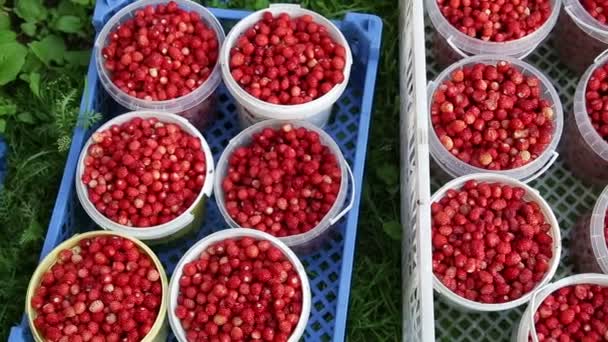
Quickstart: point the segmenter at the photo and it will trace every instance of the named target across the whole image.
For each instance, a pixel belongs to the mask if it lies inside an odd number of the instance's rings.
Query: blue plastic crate
[[[382,30],[382,20],[376,16],[366,14],[348,13],[343,20],[335,22],[348,40],[354,56],[354,62],[348,87],[336,105],[331,119],[325,129],[336,140],[353,169],[357,189],[353,209],[332,228],[333,235],[323,248],[312,254],[300,255],[309,276],[312,293],[312,311],[304,336],[306,341],[344,341],[358,220],[360,199],[372,106],[377,71]],[[41,259],[61,242],[75,233],[94,229],[93,223],[86,215],[77,200],[74,189],[76,165],[82,146],[95,128],[87,129],[76,127],[61,184],[41,254]],[[219,89],[220,114],[214,123],[203,132],[211,147],[216,162],[229,139],[239,132],[236,110],[233,100],[222,85]],[[95,61],[93,56],[88,68],[87,85],[81,103],[81,113],[93,110],[103,113],[106,120],[126,110],[113,102],[101,85],[95,67]],[[154,248],[170,275],[182,254],[198,240],[210,233],[226,226],[213,199],[208,201],[205,222],[197,237],[180,243],[176,248]],[[110,16],[131,1],[98,0],[92,22],[98,32]],[[227,29],[250,12],[238,10],[210,9]],[[9,337],[9,342],[28,341],[33,340],[24,315],[20,325],[13,327]]]
[[[8,149],[7,145],[5,141],[1,136],[0,139],[0,190],[2,189],[7,170],[7,161]]]

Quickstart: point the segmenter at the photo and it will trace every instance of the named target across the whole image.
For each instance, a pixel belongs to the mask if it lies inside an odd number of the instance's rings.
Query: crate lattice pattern
[[[573,269],[568,249],[571,236],[571,229],[578,218],[592,209],[601,188],[592,188],[585,185],[571,174],[560,157],[552,167],[543,175],[529,184],[538,190],[551,206],[558,220],[562,234],[563,249],[560,264],[554,280],[573,274]],[[463,313],[452,308],[442,301],[435,291],[435,332],[437,341],[456,342],[477,342],[486,341],[490,342],[510,341],[512,332],[526,306],[498,313],[474,314]],[[551,37],[538,47],[526,60],[543,71],[557,89],[563,104],[565,119],[571,114],[573,97],[579,76],[560,63],[557,55],[554,50],[555,39]],[[426,24],[425,31],[427,59],[427,80],[433,80],[442,69],[434,60],[434,50],[431,48],[434,30],[426,17]],[[432,177],[432,192],[442,185],[436,177]]]

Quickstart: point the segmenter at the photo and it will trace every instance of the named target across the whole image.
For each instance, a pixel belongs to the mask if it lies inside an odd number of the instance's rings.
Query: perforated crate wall
[[[401,220],[403,228],[402,243],[403,320],[402,341],[434,341],[434,321],[431,267],[430,230],[425,228],[430,226],[430,210],[429,205],[430,195],[428,170],[429,166],[428,143],[426,136],[428,121],[426,116],[421,115],[427,108],[426,91],[426,79],[424,54],[415,51],[424,51],[423,10],[422,1],[400,0],[400,91],[401,101],[400,114],[401,158]]]
[[[304,336],[306,341],[343,341],[344,339],[357,227],[358,215],[368,135],[381,39],[382,21],[376,16],[364,14],[347,13],[343,21],[335,22],[348,40],[354,59],[353,71],[347,89],[334,107],[331,119],[324,129],[336,140],[353,171],[355,178],[355,201],[352,210],[332,228],[332,235],[318,251],[300,256],[309,276],[312,294],[312,311]],[[85,141],[94,129],[88,130],[78,127],[75,131],[65,170],[41,256],[45,256],[59,243],[75,233],[92,229],[93,225],[77,202],[74,191],[74,180],[77,160]],[[209,143],[216,162],[229,139],[239,132],[236,109],[232,99],[223,86],[219,86],[219,113],[217,119],[202,133]],[[202,237],[227,226],[220,214],[213,198],[206,203],[206,215],[204,224],[197,236],[174,243],[169,247],[154,247],[169,275],[182,254]],[[81,105],[82,112],[93,109],[102,113],[105,119],[126,111],[114,103],[107,95],[98,81],[93,59],[88,69],[87,84],[92,85],[85,92]],[[125,6],[128,1],[99,0],[93,17],[96,24],[109,18],[110,14]],[[216,9],[211,11],[224,23],[229,26],[250,12]],[[25,316],[20,325],[12,328],[9,338],[10,342],[32,340]]]

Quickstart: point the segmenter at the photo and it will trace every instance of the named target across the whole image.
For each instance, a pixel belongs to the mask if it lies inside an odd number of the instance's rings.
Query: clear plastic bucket
[[[564,0],[564,7],[556,28],[556,33],[560,40],[555,46],[561,61],[574,71],[581,74],[594,60],[601,52],[608,48],[608,26],[600,23],[588,13],[579,0]]]
[[[550,0],[552,9],[551,14],[544,24],[535,31],[519,39],[503,42],[498,42],[486,41],[476,38],[471,37],[460,31],[449,22],[441,12],[436,0],[425,0],[427,12],[436,31],[433,44],[437,53],[439,63],[443,65],[448,65],[462,58],[468,57],[470,55],[491,55],[510,56],[516,58],[523,59],[533,51],[550,33],[558,18],[561,6],[561,0]]]
[[[166,0],[138,0],[120,10],[108,20],[96,39],[94,47],[94,53],[98,75],[103,86],[113,99],[121,105],[130,110],[153,110],[176,113],[187,119],[200,130],[206,126],[214,117],[216,109],[216,90],[221,80],[219,57],[208,79],[200,86],[187,95],[174,99],[162,101],[150,101],[130,96],[116,86],[111,79],[103,64],[102,50],[108,41],[108,35],[112,32],[123,22],[134,17],[136,11],[150,5],[167,4]],[[218,43],[218,52],[225,38],[225,34],[221,25],[217,19],[211,12],[201,5],[189,0],[174,0],[180,9],[197,12],[208,27],[216,32]]]
[[[539,307],[548,296],[559,289],[564,287],[581,284],[590,284],[595,285],[608,286],[608,276],[603,274],[585,273],[587,274],[580,274],[567,277],[553,283],[548,284],[539,290],[533,295],[527,308],[523,314],[519,324],[514,327],[511,342],[528,342],[530,337],[533,342],[538,342],[533,324],[534,320],[534,315]]]
[[[433,287],[446,301],[450,305],[459,310],[467,312],[480,312],[501,311],[511,309],[526,303],[535,291],[549,282],[553,277],[558,267],[562,249],[561,236],[558,222],[550,206],[538,192],[538,191],[520,181],[507,176],[488,173],[480,173],[460,177],[449,182],[432,195],[431,204],[438,201],[445,196],[446,192],[451,189],[460,189],[467,181],[472,180],[479,182],[494,182],[524,189],[526,193],[523,198],[528,201],[532,201],[538,203],[544,215],[546,220],[551,226],[550,234],[553,239],[553,255],[549,263],[549,268],[542,279],[533,290],[512,301],[503,303],[482,303],[473,301],[462,297],[453,292],[440,281],[437,276],[433,275]]]
[[[204,137],[193,125],[183,118],[175,114],[149,111],[136,111],[120,115],[110,120],[100,127],[97,131],[103,131],[108,129],[113,125],[119,125],[136,117],[144,118],[157,118],[161,122],[177,124],[187,133],[200,139],[202,148],[205,156],[206,172],[205,182],[200,192],[190,207],[172,221],[156,226],[139,228],[122,225],[111,220],[98,211],[89,199],[87,190],[81,179],[84,171],[84,161],[89,147],[92,143],[92,137],[88,139],[82,150],[79,158],[75,181],[76,191],[79,201],[86,212],[97,225],[102,228],[137,238],[151,244],[163,243],[183,236],[200,228],[204,218],[205,201],[211,196],[213,189],[214,165],[212,152]]]
[[[286,124],[291,124],[295,127],[303,127],[319,134],[320,142],[328,147],[336,157],[341,167],[342,179],[339,192],[333,205],[317,226],[304,233],[278,238],[286,245],[300,252],[314,251],[325,239],[330,228],[352,208],[354,201],[354,195],[358,189],[356,189],[352,172],[339,147],[329,135],[313,124],[305,121],[293,121],[267,120],[249,127],[233,138],[223,152],[217,165],[215,184],[215,197],[220,212],[230,227],[239,228],[239,224],[230,217],[225,206],[224,193],[222,182],[227,173],[228,161],[236,148],[250,143],[253,135],[268,127],[277,129]],[[349,188],[349,178],[350,180],[350,199],[348,204],[344,206]]]
[[[36,317],[36,311],[31,305],[31,300],[35,293],[36,289],[39,285],[45,272],[51,268],[56,262],[59,256],[60,251],[77,246],[81,240],[101,236],[118,236],[129,240],[136,244],[139,249],[144,251],[151,259],[159,273],[161,277],[161,283],[163,291],[161,303],[157,317],[150,331],[141,342],[163,342],[167,340],[168,334],[167,314],[168,294],[168,281],[166,273],[159,259],[150,248],[140,241],[127,235],[113,232],[97,231],[93,231],[81,234],[77,234],[68,239],[56,247],[40,262],[30,280],[28,287],[26,298],[26,313],[32,334],[35,341],[40,342],[45,341],[43,337],[35,327],[34,320]]]
[[[187,342],[186,334],[179,319],[175,314],[175,310],[177,306],[177,300],[179,292],[179,279],[181,278],[184,266],[188,263],[199,258],[200,254],[212,244],[229,239],[234,239],[248,237],[258,240],[265,240],[270,242],[281,251],[295,268],[301,280],[302,296],[302,311],[298,323],[288,341],[293,342],[299,341],[303,334],[309,319],[311,308],[311,292],[308,278],[304,267],[293,251],[278,239],[266,233],[251,229],[225,229],[212,234],[204,238],[191,247],[184,255],[176,266],[169,285],[169,297],[168,310],[169,322],[177,341],[183,342]]]
[[[577,86],[573,102],[573,117],[569,118],[569,123],[566,127],[565,141],[563,149],[565,160],[571,172],[586,183],[591,184],[605,185],[608,181],[608,144],[593,127],[587,111],[585,94],[588,82],[593,71],[598,67],[608,62],[608,54],[604,54],[597,57],[594,64],[592,64],[582,76]]]
[[[479,63],[496,65],[498,61],[507,61],[520,70],[525,77],[531,75],[540,80],[541,96],[553,103],[554,121],[555,129],[550,143],[540,156],[527,164],[513,169],[496,171],[483,169],[469,164],[459,159],[447,150],[440,141],[431,122],[429,128],[429,143],[431,155],[437,164],[450,176],[457,177],[473,173],[490,173],[512,177],[525,182],[529,182],[541,175],[552,166],[558,156],[556,149],[562,134],[564,124],[562,104],[558,94],[551,82],[543,73],[528,63],[512,57],[485,55],[480,55],[463,59],[447,68],[433,81],[429,82],[427,89],[428,95],[428,113],[430,118],[431,107],[435,91],[442,83],[449,79],[454,71],[465,66]]]
[[[572,239],[573,247],[572,249],[575,266],[579,272],[603,273],[608,275],[608,249],[605,236],[605,219],[608,208],[608,187],[606,187],[598,198],[592,211],[579,219],[574,228],[574,238]]]
[[[231,29],[220,52],[220,61],[223,80],[228,90],[235,99],[241,127],[245,128],[257,122],[268,119],[295,120],[304,120],[323,128],[329,119],[334,103],[340,98],[348,83],[353,60],[350,48],[346,39],[339,29],[329,20],[317,13],[300,7],[294,4],[272,4],[266,9],[255,12],[244,18]],[[261,19],[264,12],[270,12],[274,15],[287,12],[290,16],[296,16],[308,15],[312,16],[314,21],[326,27],[329,35],[335,42],[342,45],[346,50],[346,57],[343,82],[334,86],[328,93],[310,102],[297,105],[282,105],[269,103],[256,98],[243,89],[232,77],[229,64],[230,56],[230,51],[241,34]]]

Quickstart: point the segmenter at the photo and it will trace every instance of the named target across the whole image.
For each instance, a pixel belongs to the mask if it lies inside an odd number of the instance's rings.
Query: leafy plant
[[[72,132],[77,122],[83,78],[56,74],[40,80],[39,96],[32,96],[31,89],[25,86],[18,87],[9,96],[5,93],[0,93],[0,112],[5,113],[3,119],[10,123],[6,128],[6,139],[9,145],[8,166],[8,175],[4,187],[0,193],[0,231],[5,238],[0,241],[0,288],[0,301],[4,303],[0,313],[0,337],[5,337],[9,327],[17,321],[23,310],[26,285],[38,259],[40,245],[43,239],[56,194]],[[90,113],[82,123],[87,125],[100,118],[100,114]]]
[[[66,153],[70,145],[72,133],[77,121],[80,99],[90,53],[89,49],[93,31],[89,24],[93,4],[92,0],[15,0],[8,3],[4,0],[0,1],[0,133],[8,143],[8,173],[4,187],[0,188],[0,232],[4,238],[0,242],[0,298],[0,339],[6,339],[10,327],[18,321],[23,311],[26,287],[32,272],[35,268],[65,162]],[[89,113],[81,124],[87,124],[100,118],[99,114]]]
[[[39,87],[40,72],[62,68],[77,68],[87,64],[89,59],[88,38],[92,36],[92,28],[88,24],[90,20],[90,12],[93,2],[89,0],[60,0],[54,7],[50,7],[41,0],[15,0],[13,8],[4,7],[0,8],[0,85],[5,85],[14,81],[18,78],[29,83],[33,83],[33,88]],[[0,5],[5,3],[1,0]]]

